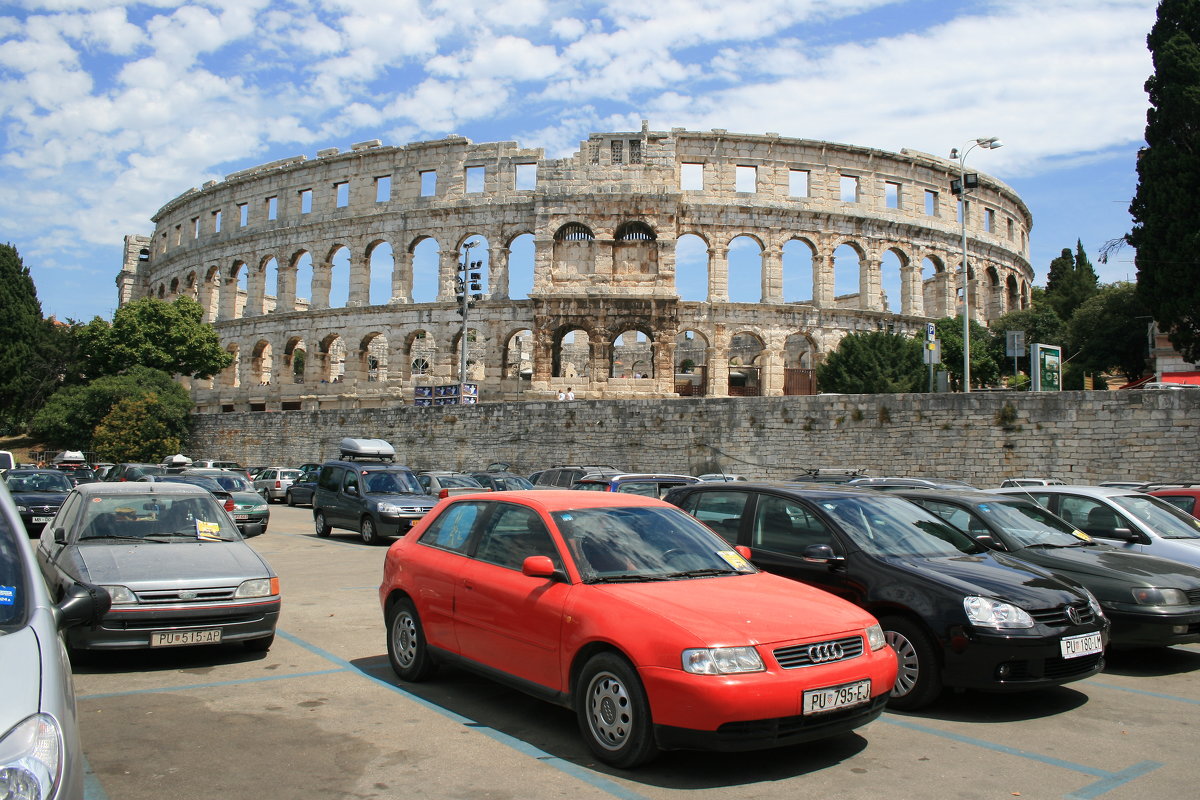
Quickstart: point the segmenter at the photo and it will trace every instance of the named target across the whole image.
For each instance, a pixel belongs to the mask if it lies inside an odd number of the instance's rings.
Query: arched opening
[[[321,342],[319,355],[321,359],[320,370],[320,383],[339,383],[343,381],[345,372],[346,347],[341,337],[336,334],[330,334]]]
[[[350,250],[344,246],[338,246],[332,253],[329,261],[330,265],[329,286],[329,308],[344,308],[348,303],[350,288]]]
[[[290,379],[292,384],[301,384],[305,382],[306,348],[304,340],[298,337],[292,337],[285,346],[284,357],[284,367],[280,374],[288,377],[280,379],[285,382]]]
[[[653,349],[650,336],[641,330],[631,329],[618,334],[612,341],[610,363],[610,376],[616,378],[632,378],[637,379],[654,377]]]
[[[657,236],[651,227],[643,221],[628,221],[619,226],[614,234],[613,257],[613,276],[637,274],[656,274],[658,270],[658,249],[656,243]]]
[[[907,262],[904,256],[894,249],[889,249],[883,255],[880,266],[881,309],[893,313],[907,312],[903,307],[904,293],[902,280],[903,268]]]
[[[468,271],[469,275],[478,275],[478,279],[472,279],[472,286],[467,288],[468,293],[473,295],[479,294],[487,298],[491,284],[490,275],[491,271],[489,246],[486,238],[482,235],[474,234],[465,238],[458,248],[459,256],[459,264],[461,264],[465,245],[473,245],[470,249],[465,251],[469,267]]]
[[[508,272],[509,278],[508,295],[510,299],[527,299],[532,290],[534,281],[534,268],[535,258],[534,235],[527,233],[516,237],[509,243],[509,251]]]
[[[731,338],[729,350],[728,395],[733,396],[757,396],[762,394],[762,358],[765,347],[761,338],[754,333],[742,332],[736,334]]]
[[[555,233],[552,259],[556,270],[579,274],[591,274],[595,272],[595,235],[589,227],[579,222],[569,222],[560,227]]]
[[[762,276],[763,264],[761,243],[753,237],[741,234],[730,242],[728,253],[728,290],[730,302],[759,303],[762,299]]]
[[[513,332],[509,337],[503,351],[502,377],[506,381],[531,381],[533,372],[533,332],[527,328]]]
[[[391,244],[385,241],[379,241],[372,244],[368,249],[367,255],[369,267],[369,282],[368,305],[385,305],[391,302],[392,294],[392,286],[394,267],[394,254]]]
[[[360,351],[363,360],[360,368],[367,383],[386,383],[388,379],[388,356],[389,350],[387,337],[381,333],[374,332],[367,335],[360,343]]]
[[[277,303],[280,292],[278,262],[274,257],[269,257],[263,264],[262,270],[263,276],[263,306],[260,313],[269,313],[277,310]]]
[[[815,370],[816,347],[810,337],[801,333],[793,333],[786,338],[784,348],[784,385],[783,394],[788,395],[813,395],[817,393]]]
[[[419,382],[423,380],[427,381],[432,378],[432,367],[436,353],[436,346],[432,337],[424,330],[418,330],[411,333],[406,337],[405,350],[410,379]]]
[[[783,290],[783,301],[793,303],[811,303],[814,296],[814,268],[815,246],[806,239],[794,238],[785,243],[782,252]]]
[[[245,317],[248,294],[249,269],[243,261],[235,261],[231,269],[231,278],[234,285],[234,296],[231,304],[233,320]]]
[[[241,373],[240,352],[238,345],[232,342],[226,349],[233,357],[231,364],[222,371],[220,383],[223,387],[236,388],[240,387],[240,377]]]
[[[267,386],[271,385],[273,370],[273,360],[271,343],[264,340],[258,342],[252,351],[251,368],[251,379],[257,386]]]
[[[674,356],[675,386],[676,393],[682,396],[705,396],[708,392],[708,373],[707,358],[709,342],[700,332],[691,329],[680,332],[675,338]]]
[[[420,240],[412,249],[413,276],[412,299],[414,303],[427,303],[437,300],[440,257],[440,247],[436,239],[427,237]]]
[[[588,332],[582,329],[567,330],[554,341],[552,356],[552,373],[554,377],[571,378],[590,377],[590,338]]]
[[[466,332],[466,376],[460,374],[462,364],[463,348],[463,337],[461,331],[455,338],[453,345],[454,358],[453,373],[460,383],[478,383],[484,380],[486,376],[485,347],[485,337],[477,328],[468,328]]]
[[[849,244],[842,244],[834,250],[834,283],[835,303],[838,307],[859,308],[865,307],[861,293],[861,269],[862,255],[858,249]]]
[[[709,265],[708,245],[700,236],[693,234],[684,234],[676,239],[675,254],[675,289],[681,301],[708,301]]]
[[[295,291],[295,305],[294,310],[306,310],[311,306],[313,275],[312,255],[306,251],[301,251],[294,260],[296,286]]]

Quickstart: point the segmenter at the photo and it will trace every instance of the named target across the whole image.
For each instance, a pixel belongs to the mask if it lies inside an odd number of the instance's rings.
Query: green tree
[[[1149,310],[1141,303],[1136,285],[1128,283],[1119,283],[1103,288],[1079,308],[1068,324],[1068,340],[1071,362],[1085,372],[1099,373],[1117,371],[1131,381],[1140,377],[1145,370],[1149,347],[1147,324],[1150,316]]]
[[[127,397],[119,401],[95,428],[92,447],[101,457],[116,462],[146,462],[157,463],[167,456],[182,450],[182,441],[176,432],[170,409],[159,401],[157,394],[152,391],[140,396]]]
[[[171,434],[186,442],[190,429],[191,400],[188,392],[163,371],[136,366],[119,375],[103,376],[84,385],[60,388],[33,417],[30,423],[30,433],[46,444],[55,448],[93,450],[94,430],[121,400],[154,394],[158,405],[163,409],[161,418],[169,421]]]
[[[1036,343],[1064,345],[1066,340],[1066,325],[1048,302],[1035,300],[1034,304],[1029,308],[1008,312],[993,321],[991,325],[992,336],[990,351],[992,357],[1000,365],[1002,374],[1009,375],[1013,374],[1013,358],[1007,355],[1006,331],[1023,331],[1025,335],[1025,346],[1022,354],[1016,361],[1018,370],[1029,368],[1029,346]]]
[[[1136,248],[1137,288],[1139,296],[1176,348],[1190,361],[1200,361],[1200,281],[1196,281],[1200,250],[1200,146],[1200,19],[1200,0],[1162,0],[1147,42],[1155,70],[1144,86],[1150,98],[1145,135],[1147,146],[1140,152],[1137,166],[1139,182],[1129,210],[1135,224],[1125,239]]]
[[[985,385],[997,381],[1000,374],[999,365],[994,355],[993,335],[988,328],[972,320],[970,324],[970,362],[972,386]],[[948,372],[952,383],[952,388],[958,391],[962,391],[963,362],[962,318],[948,317],[939,320],[935,323],[937,336],[941,341],[941,369]]]
[[[927,383],[926,368],[922,360],[921,342],[917,339],[887,332],[868,332],[847,335],[817,368],[817,381],[822,391],[846,393],[893,393],[921,391]]]
[[[43,319],[41,307],[29,269],[25,267],[16,248],[10,244],[0,245],[0,329],[0,414],[0,432],[11,433],[20,428],[56,387],[58,374],[53,357],[54,345],[58,340],[53,324]]]
[[[80,346],[95,374],[116,374],[137,365],[160,370],[171,374],[205,378],[212,376],[232,363],[233,355],[222,348],[217,334],[211,326],[203,321],[203,307],[190,297],[181,296],[170,302],[148,297],[124,305],[115,312],[112,324],[97,317],[79,332]]]
[[[1052,260],[1049,268],[1045,293],[1046,300],[1062,320],[1069,320],[1076,308],[1097,292],[1099,283],[1097,275],[1081,244],[1078,240],[1074,255],[1067,247],[1063,249],[1060,256]]]

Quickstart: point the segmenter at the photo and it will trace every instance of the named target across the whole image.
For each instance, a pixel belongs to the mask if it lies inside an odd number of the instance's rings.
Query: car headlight
[[[28,507],[18,504],[16,507],[18,513],[29,513]]]
[[[964,609],[970,622],[976,625],[1002,629],[1029,628],[1033,627],[1033,621],[1029,614],[1022,609],[1014,605],[993,599],[976,596],[966,596],[963,601]]]
[[[755,647],[729,647],[727,648],[714,648],[690,649],[683,651],[682,662],[684,671],[695,674],[718,675],[764,671],[765,667]]]
[[[882,628],[879,624],[875,624],[866,629],[866,635],[868,646],[871,651],[876,651],[882,649],[886,644],[886,640]]]
[[[136,604],[138,600],[135,594],[129,588],[119,585],[101,585],[101,588],[107,590],[112,599],[112,605],[127,604]]]
[[[59,726],[54,718],[46,714],[37,714],[28,718],[13,728],[0,742],[0,797],[22,800],[43,800],[52,796],[61,777],[63,743]]]
[[[1103,617],[1104,613],[1099,601],[1090,590],[1083,587],[1081,587],[1087,598],[1089,607],[1097,617]]]
[[[378,506],[378,511],[383,514],[398,514],[402,512],[402,507],[398,505],[390,503],[380,503]]]
[[[1188,605],[1187,595],[1183,590],[1167,588],[1136,587],[1131,590],[1135,600],[1138,604],[1147,605]]]
[[[279,587],[278,578],[263,578],[248,580],[239,585],[235,593],[235,598],[241,598],[264,597],[274,595],[279,593]]]

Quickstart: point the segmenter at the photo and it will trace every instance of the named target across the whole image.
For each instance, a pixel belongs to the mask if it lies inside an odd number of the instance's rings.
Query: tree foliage
[[[1067,248],[1063,249],[1060,256],[1052,260],[1049,268],[1045,293],[1046,300],[1062,320],[1068,320],[1079,306],[1097,292],[1099,283],[1098,277],[1079,240],[1074,254]]]
[[[155,395],[155,404],[160,408],[159,418],[168,424],[170,434],[186,442],[190,429],[191,400],[188,392],[163,371],[136,366],[119,375],[104,376],[85,385],[64,387],[58,390],[34,416],[30,424],[30,433],[49,446],[66,449],[91,450],[96,428],[121,400]]]
[[[994,355],[993,337],[989,329],[972,320],[970,324],[970,356],[971,382],[973,387],[995,382],[999,377],[1000,372],[999,365]],[[941,369],[948,372],[954,389],[960,391],[962,387],[963,369],[963,355],[962,318],[948,317],[936,321],[936,333],[941,342]]]
[[[0,310],[0,391],[0,432],[12,432],[21,427],[56,387],[59,373],[54,356],[60,338],[53,324],[44,319],[31,275],[13,244],[0,245]]]
[[[231,364],[234,356],[221,347],[219,336],[211,326],[203,322],[203,307],[190,297],[181,296],[170,302],[148,297],[124,305],[115,312],[112,324],[98,317],[78,332],[81,349],[95,374],[113,375],[138,365],[177,375],[208,378]]]
[[[127,397],[119,401],[95,428],[92,447],[101,457],[116,462],[146,462],[157,463],[167,456],[182,450],[183,441],[178,434],[168,406],[160,402],[157,393],[151,391],[139,396]]]
[[[1140,152],[1137,166],[1139,182],[1129,210],[1135,224],[1125,239],[1136,248],[1137,293],[1177,349],[1190,361],[1200,361],[1200,281],[1196,281],[1200,250],[1200,139],[1200,0],[1161,0],[1158,15],[1147,40],[1155,71],[1144,85],[1150,101],[1145,132],[1147,147]]]
[[[1142,304],[1136,286],[1129,283],[1119,283],[1102,289],[1079,308],[1069,323],[1067,340],[1072,362],[1084,371],[1096,373],[1118,371],[1130,381],[1140,377],[1145,369],[1149,348],[1148,324],[1150,316],[1149,310]]]
[[[867,332],[847,335],[817,368],[817,381],[822,391],[845,393],[894,393],[922,391],[927,381],[920,340],[887,332]]]
[[[997,361],[1003,374],[1012,374],[1013,358],[1007,355],[1006,331],[1023,331],[1025,335],[1025,346],[1022,354],[1016,361],[1018,370],[1029,367],[1029,346],[1036,343],[1064,345],[1066,338],[1066,324],[1047,301],[1035,299],[1034,304],[1029,308],[1008,312],[992,322],[991,329],[994,334],[991,339],[990,348],[992,358]]]

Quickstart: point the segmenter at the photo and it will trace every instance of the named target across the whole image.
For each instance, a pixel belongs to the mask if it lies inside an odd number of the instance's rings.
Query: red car
[[[896,676],[897,660],[874,616],[830,594],[755,569],[740,552],[682,511],[653,497],[543,489],[447,498],[388,549],[379,594],[386,622],[388,654],[394,671],[407,682],[427,679],[440,662],[464,666],[576,712],[583,737],[598,760],[626,769],[648,761],[661,749],[749,750],[791,744],[839,734],[870,722],[882,712]]]
[[[1200,519],[1200,484],[1184,484],[1176,486],[1160,488],[1147,491],[1148,494],[1161,498],[1172,505]]]

